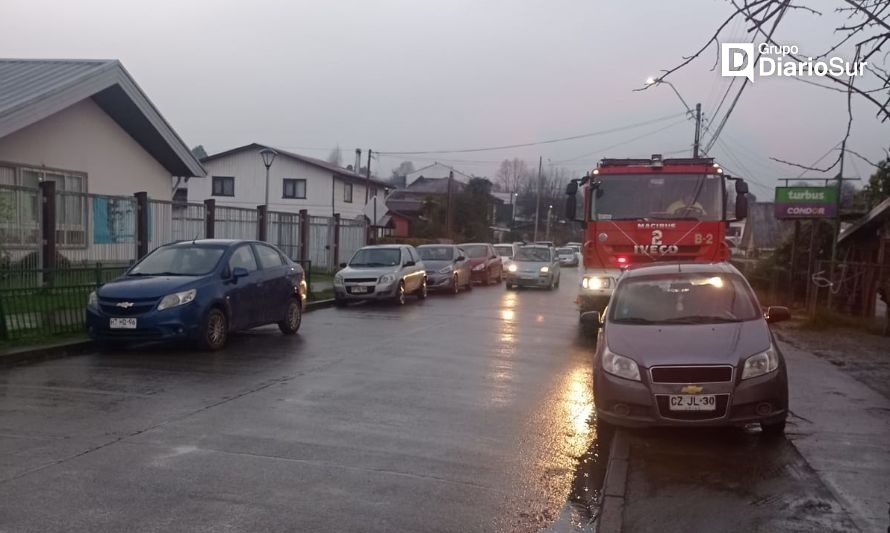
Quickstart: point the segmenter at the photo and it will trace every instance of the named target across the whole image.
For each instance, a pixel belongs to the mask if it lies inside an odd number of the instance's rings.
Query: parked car
[[[348,263],[342,263],[340,271],[334,275],[335,306],[343,306],[351,301],[374,300],[389,300],[404,306],[407,294],[414,294],[420,299],[427,298],[427,278],[424,264],[415,248],[408,245],[377,245],[363,247],[356,251]]]
[[[506,278],[506,287],[509,291],[514,287],[539,287],[551,290],[560,285],[560,267],[558,259],[553,248],[546,245],[528,245],[520,247],[515,256],[513,262],[507,270]]]
[[[557,248],[556,251],[560,266],[578,266],[579,262],[578,256],[576,252],[573,248],[567,247]]]
[[[502,263],[502,268],[506,271],[520,245],[519,243],[501,243],[493,245],[496,253],[500,256]]]
[[[594,398],[599,419],[606,423],[627,426],[702,426],[760,424],[765,434],[781,434],[784,430],[788,406],[788,384],[784,358],[767,324],[790,318],[786,307],[771,307],[763,314],[753,291],[742,275],[731,264],[662,263],[628,269],[621,278],[603,316],[594,359]],[[582,320],[600,320],[594,312],[585,314]]]
[[[485,243],[467,243],[457,245],[466,252],[467,258],[471,266],[472,280],[487,285],[493,283],[500,283],[503,278],[503,265],[499,256],[491,244]]]
[[[424,264],[426,271],[428,290],[446,290],[456,294],[463,288],[467,290],[472,290],[471,268],[464,251],[455,245],[421,245],[416,248]]]
[[[303,269],[270,244],[252,241],[209,239],[174,243],[159,247],[142,259],[119,278],[104,285],[90,294],[86,310],[86,319],[89,335],[99,342],[122,341],[156,341],[178,339],[195,339],[203,349],[217,350],[225,345],[230,332],[276,322],[283,333],[294,334],[299,330],[307,292]]]
[[[565,245],[574,250],[578,259],[579,266],[583,264],[582,244],[577,242],[569,242]]]

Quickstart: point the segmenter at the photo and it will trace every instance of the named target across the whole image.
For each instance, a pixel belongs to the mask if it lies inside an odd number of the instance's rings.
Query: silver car
[[[408,294],[414,294],[420,299],[427,298],[427,281],[425,267],[414,247],[406,245],[381,245],[363,247],[354,254],[348,263],[341,264],[342,269],[334,277],[335,304],[342,307],[351,301],[376,300],[389,300],[403,306]]]
[[[547,245],[537,245],[520,246],[506,272],[506,286],[507,290],[517,287],[537,287],[551,290],[559,286],[560,278],[560,264],[554,249]]]
[[[433,290],[442,290],[457,294],[461,289],[472,290],[471,268],[464,251],[455,245],[447,244],[430,244],[417,247],[417,251],[424,263],[426,270],[428,289]]]

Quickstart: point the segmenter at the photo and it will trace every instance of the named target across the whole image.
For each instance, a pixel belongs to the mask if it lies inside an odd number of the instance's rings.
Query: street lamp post
[[[277,154],[275,150],[268,148],[264,148],[260,153],[266,170],[265,191],[265,200],[264,204],[268,207],[269,203],[270,169],[270,168]]]
[[[695,111],[693,111],[673,84],[665,79],[650,77],[646,79],[646,85],[656,85],[665,84],[669,86],[681,101],[689,117],[694,118],[696,123],[693,152],[693,157],[697,158],[699,155],[700,137],[701,125],[701,104],[697,102]]]

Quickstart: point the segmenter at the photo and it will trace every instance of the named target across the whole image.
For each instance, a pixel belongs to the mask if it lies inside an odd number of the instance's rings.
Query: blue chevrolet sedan
[[[236,240],[209,239],[174,243],[157,248],[117,279],[104,285],[90,295],[86,312],[88,334],[97,341],[131,341],[138,342],[182,339],[195,340],[203,349],[218,350],[224,346],[230,332],[275,323],[285,335],[295,334],[299,329],[307,292],[303,269],[273,246],[260,242]]]

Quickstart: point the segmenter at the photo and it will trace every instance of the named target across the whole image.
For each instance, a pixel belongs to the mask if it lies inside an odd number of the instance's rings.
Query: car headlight
[[[583,289],[588,289],[592,290],[605,289],[609,288],[611,284],[611,279],[606,277],[584,277],[581,281],[581,285]]]
[[[299,290],[299,294],[301,298],[305,299],[308,293],[308,286],[304,278],[300,281]]]
[[[484,269],[486,264],[482,263],[481,264],[474,266],[472,270],[475,271],[480,271]]]
[[[508,272],[514,273],[517,272],[518,268],[516,264],[512,263],[507,267]]]
[[[195,298],[196,294],[196,289],[192,289],[186,291],[170,294],[164,297],[158,305],[157,309],[162,310],[179,306],[192,302]]]
[[[396,279],[396,275],[394,274],[386,274],[384,275],[383,275],[379,278],[378,283],[383,284],[393,283]]]
[[[543,266],[540,268],[540,272],[543,273],[548,273],[549,271],[549,267],[547,266]]]
[[[89,294],[88,299],[88,304],[87,302],[88,307],[98,307],[98,299],[96,291],[93,291]]]
[[[449,265],[440,269],[438,272],[444,274],[450,273],[453,269],[454,268],[450,265]]]
[[[333,282],[335,286],[342,287],[344,284],[344,279],[342,275],[337,273],[334,277],[334,281]]]
[[[605,348],[603,353],[602,362],[603,370],[609,373],[622,378],[637,381],[641,381],[638,365],[631,359],[614,353]]]
[[[777,353],[772,345],[766,351],[752,356],[746,359],[744,365],[742,375],[743,380],[767,374],[775,371],[778,367],[779,362]]]

